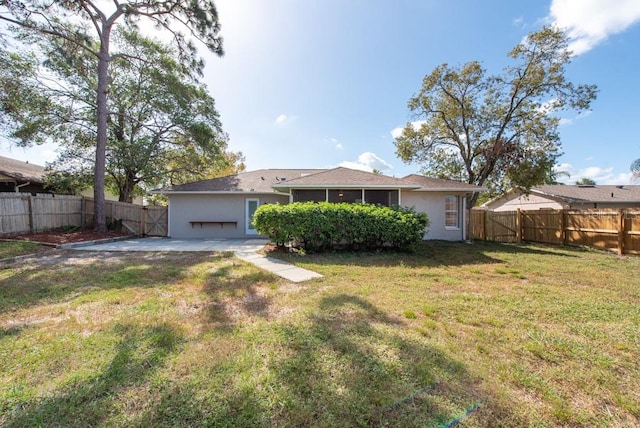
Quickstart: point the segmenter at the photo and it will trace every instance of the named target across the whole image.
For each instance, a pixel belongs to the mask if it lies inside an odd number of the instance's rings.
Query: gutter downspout
[[[469,220],[467,217],[466,219],[467,215],[470,219],[470,213],[467,213],[466,204],[467,198],[465,197],[463,198],[462,199],[462,208],[463,216],[465,217],[463,222],[463,241],[468,239],[467,232],[467,223]]]
[[[31,184],[30,182],[28,182],[18,185],[15,186],[15,192],[18,193],[20,192],[20,188],[27,186]]]

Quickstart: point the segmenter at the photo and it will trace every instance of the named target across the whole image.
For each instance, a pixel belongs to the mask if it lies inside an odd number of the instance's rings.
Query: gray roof
[[[572,202],[640,202],[640,185],[546,185],[531,188],[531,192],[539,194],[551,196]]]
[[[24,183],[28,182],[41,184],[44,183],[45,167],[27,162],[20,161],[15,159],[0,156],[0,174],[10,177],[18,183]]]
[[[420,186],[420,191],[456,191],[479,192],[486,190],[486,188],[458,181],[428,177],[416,174],[412,174],[402,178],[403,181],[418,185]]]
[[[239,174],[173,186],[154,192],[169,192],[173,193],[190,192],[243,192],[266,193],[274,193],[274,189],[272,186],[281,182],[307,174],[312,174],[324,170],[314,169],[263,169],[255,171],[239,173]]]
[[[292,188],[363,188],[396,189],[400,188],[427,191],[483,191],[482,187],[472,185],[451,180],[435,179],[417,175],[411,175],[401,179],[342,167],[330,169],[265,169],[228,176],[173,186],[151,192],[156,193],[224,193],[232,192],[244,193],[273,193],[279,191],[287,192]]]
[[[337,188],[358,187],[364,187],[407,188],[416,188],[417,186],[397,178],[382,175],[364,171],[351,169],[342,167],[320,171],[315,173],[295,178],[289,179],[284,182],[277,183],[274,187],[281,188],[287,188],[316,187],[320,186],[329,188],[333,187]]]

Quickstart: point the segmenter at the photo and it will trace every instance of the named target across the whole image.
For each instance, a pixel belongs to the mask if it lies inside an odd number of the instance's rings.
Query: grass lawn
[[[51,247],[44,246],[37,243],[26,241],[0,241],[0,260],[7,258],[36,253],[40,253],[51,249]]]
[[[521,426],[638,426],[640,422],[640,257],[620,257],[607,253],[571,248],[433,242],[423,244],[415,254],[380,254],[279,255],[284,259],[323,274],[324,278],[297,285],[262,271],[227,254],[185,253],[89,253],[57,251],[0,265],[0,425],[5,426],[417,426]]]

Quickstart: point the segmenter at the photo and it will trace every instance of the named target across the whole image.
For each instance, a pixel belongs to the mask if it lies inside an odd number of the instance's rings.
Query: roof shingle
[[[30,182],[36,184],[44,184],[45,167],[39,165],[33,164],[2,156],[0,156],[0,174],[13,178],[18,182]]]
[[[292,188],[311,188],[315,187],[330,188],[347,188],[351,187],[396,189],[400,188],[427,191],[483,191],[482,187],[472,185],[451,180],[436,179],[417,175],[410,175],[404,178],[398,178],[357,170],[341,167],[330,169],[265,169],[249,172],[240,173],[236,175],[172,186],[165,189],[153,191],[156,193],[165,192],[169,193],[198,192],[241,192],[272,193],[278,190],[287,191]]]
[[[410,174],[401,180],[411,183],[419,185],[421,188],[417,190],[428,191],[461,191],[478,192],[486,190],[486,188],[458,181],[428,177],[416,174]]]
[[[595,185],[591,186],[587,185],[544,185],[530,189],[533,193],[537,193],[552,196],[570,201],[599,202],[640,202],[640,185]]]

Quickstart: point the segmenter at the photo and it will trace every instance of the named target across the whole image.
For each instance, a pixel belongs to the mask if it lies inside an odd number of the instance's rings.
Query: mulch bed
[[[42,243],[56,245],[79,242],[88,241],[126,236],[126,234],[113,232],[99,233],[92,230],[80,230],[78,231],[50,231],[35,233],[28,233],[10,236],[5,238],[12,240],[25,240]]]

